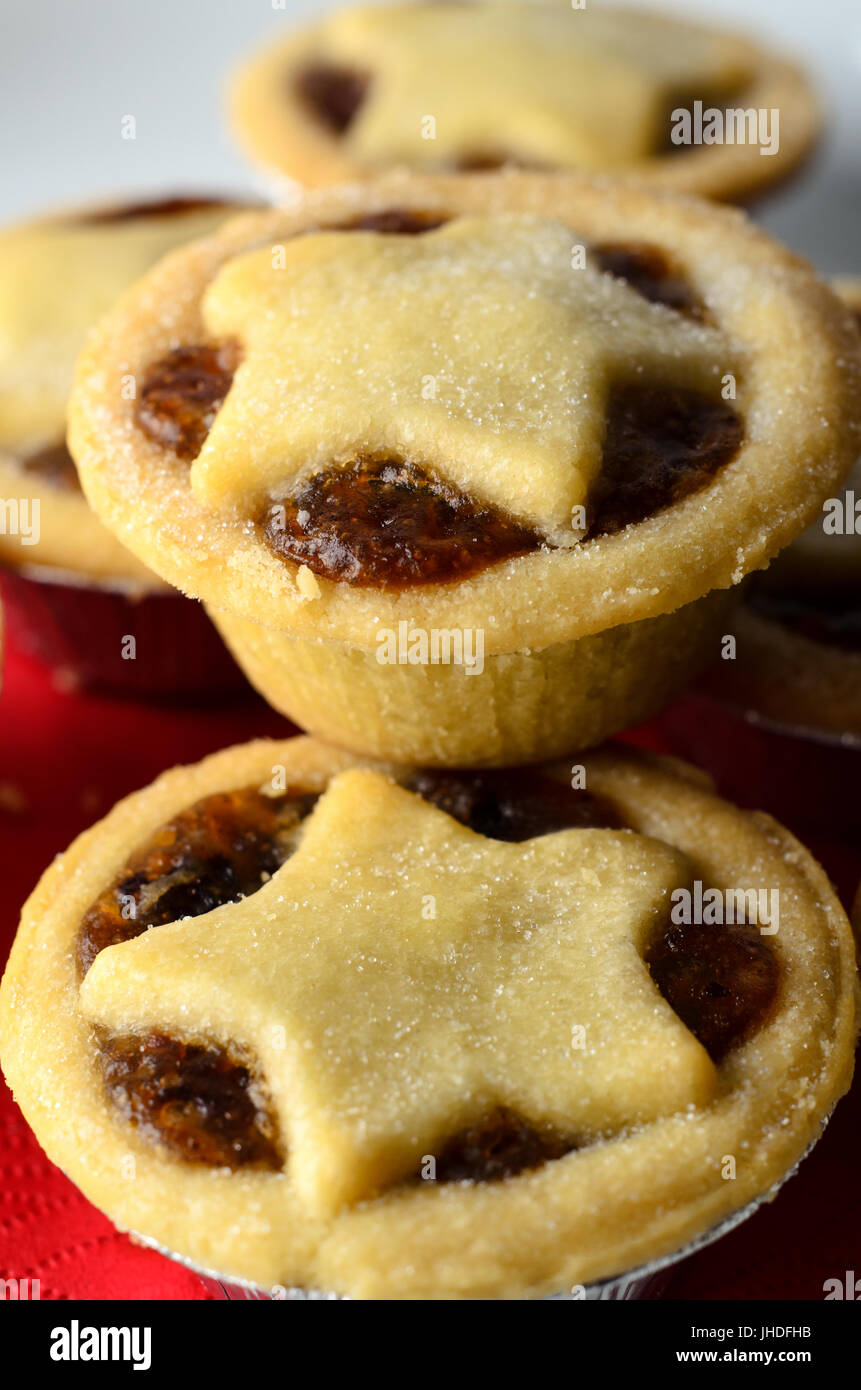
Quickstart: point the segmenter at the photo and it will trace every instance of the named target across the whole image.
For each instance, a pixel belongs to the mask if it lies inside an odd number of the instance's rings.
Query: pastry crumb
[[[296,579],[297,587],[302,597],[309,599],[319,599],[321,595],[320,587],[316,577],[309,567],[303,564],[298,568]]]

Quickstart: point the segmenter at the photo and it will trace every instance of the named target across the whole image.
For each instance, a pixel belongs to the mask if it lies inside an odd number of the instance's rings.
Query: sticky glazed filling
[[[608,535],[645,520],[703,488],[737,453],[745,437],[742,421],[727,402],[711,400],[693,390],[634,382],[615,386],[610,395],[601,472],[593,492],[589,538]]]
[[[282,559],[305,565],[315,573],[335,581],[370,587],[403,587],[464,579],[497,562],[538,548],[542,538],[496,507],[483,504],[436,478],[420,466],[395,459],[358,460],[351,468],[336,467],[316,474],[280,503],[267,509],[261,530],[272,551]]]
[[[419,461],[392,457],[360,457],[345,463],[332,463],[263,509],[256,519],[261,537],[277,558],[306,566],[322,578],[358,586],[392,589],[460,581],[502,561],[550,545],[538,532],[498,507],[479,501],[436,475]],[[589,524],[585,540],[612,534],[651,517],[702,488],[736,455],[744,440],[744,424],[730,404],[695,391],[646,382],[621,382],[610,388],[601,473],[588,502]],[[136,424],[149,439],[188,462],[196,458],[227,394],[240,359],[240,346],[234,342],[193,344],[177,347],[149,368],[136,405]],[[598,243],[590,249],[601,271],[623,281],[644,298],[694,320],[708,321],[708,311],[680,267],[665,250],[647,243]],[[391,207],[311,230],[363,230],[387,234],[422,235],[450,221],[447,212]]]
[[[205,797],[166,823],[130,857],[122,871],[85,914],[78,932],[77,959],[83,975],[101,949],[185,916],[196,916],[258,890],[295,849],[302,820],[312,811],[318,794],[298,789],[273,798],[250,788]],[[151,1142],[162,1144],[183,1161],[212,1166],[280,1169],[287,1158],[278,1123],[254,1059],[235,1048],[173,1038],[157,1031],[118,1035],[97,1029],[97,1055],[106,1093],[120,1116]],[[768,1021],[777,995],[781,973],[774,954],[755,928],[743,924],[729,927],[665,926],[644,959],[659,990],[716,1063]],[[612,801],[529,769],[473,771],[418,770],[405,775],[401,784],[477,833],[498,841],[517,842],[571,828],[629,828]],[[576,1140],[548,1127],[534,1125],[505,1107],[497,1107],[479,1122],[453,1135],[441,1146],[433,1176],[436,1182],[493,1182],[561,1157],[579,1146]]]
[[[695,1035],[716,1064],[733,1049],[749,1039],[766,1023],[773,1010],[780,984],[780,970],[777,958],[756,927],[745,923],[719,926],[694,923],[667,927],[648,952],[645,959],[656,985],[689,1030]]]
[[[277,1120],[251,1063],[224,1049],[182,1042],[159,1033],[117,1036],[102,1034],[99,1039],[99,1058],[106,1093],[120,1115],[148,1140],[161,1143],[183,1161],[218,1167],[280,1169],[284,1160]]]
[[[777,590],[759,586],[752,589],[747,602],[758,615],[787,629],[808,640],[851,653],[861,653],[861,601],[857,588],[844,587],[820,592],[807,590],[802,592]]]
[[[116,879],[86,911],[79,929],[76,948],[79,971],[84,976],[102,949],[135,938],[151,928],[184,918],[198,916],[257,891],[281,866],[296,846],[298,829],[315,804],[318,794],[299,790],[270,797],[254,787],[212,795],[197,802],[165,824],[131,856]]]
[[[541,536],[500,509],[476,501],[414,463],[385,459],[358,461],[349,467],[333,467],[317,474],[263,514],[262,533],[276,556],[306,566],[321,577],[358,586],[396,588],[461,580],[503,560],[535,551],[546,543]],[[586,539],[609,535],[645,520],[702,488],[737,452],[743,440],[743,424],[728,403],[712,401],[691,390],[633,383],[615,387],[610,396],[601,472],[589,504],[590,522]]]
[[[416,770],[405,779],[404,786],[478,834],[497,841],[513,843],[571,828],[623,829],[624,823],[613,805],[584,788],[574,788],[546,775],[536,774],[533,769],[514,769],[480,771]]]
[[[112,885],[91,905],[80,924],[76,945],[77,966],[83,976],[101,950],[181,918],[197,916],[256,892],[289,857],[296,845],[299,827],[317,800],[317,793],[299,790],[272,797],[253,787],[206,797],[171,819],[132,855]],[[172,1039],[156,1032],[113,1036],[102,1032],[98,1038],[98,1057],[107,1093],[120,1114],[148,1138],[160,1141],[185,1160],[229,1168],[248,1164],[278,1169],[282,1163],[278,1125],[252,1061],[228,1049]]]
[[[530,1124],[507,1107],[495,1107],[484,1120],[457,1133],[447,1141],[435,1163],[435,1181],[442,1183],[456,1182],[487,1183],[503,1180],[560,1158],[577,1148],[577,1143],[547,1126],[537,1127]]]
[[[137,424],[147,437],[189,462],[197,457],[231,385],[239,359],[239,348],[234,342],[217,344],[194,344],[175,348],[151,368],[140,391],[136,408]]]

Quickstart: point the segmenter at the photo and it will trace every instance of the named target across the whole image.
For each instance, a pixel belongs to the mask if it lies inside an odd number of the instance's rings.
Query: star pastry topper
[[[608,391],[613,382],[643,379],[716,393],[721,375],[731,367],[729,345],[718,330],[646,301],[624,282],[581,262],[572,230],[554,220],[514,215],[458,218],[431,232],[412,237],[366,231],[321,232],[238,256],[225,265],[208,288],[203,304],[203,320],[213,337],[238,339],[243,356],[226,399],[191,470],[192,489],[205,507],[246,510],[289,493],[299,480],[324,468],[364,457],[393,457],[419,464],[478,500],[499,506],[559,544],[575,544],[583,530],[571,522],[600,471]]]
[[[750,76],[750,49],[742,41],[650,15],[617,14],[558,1],[553,4],[426,4],[374,5],[341,11],[325,21],[315,33],[316,46],[327,62],[372,74],[368,92],[345,137],[351,151],[372,162],[441,165],[449,158],[495,151],[531,156],[537,163],[607,169],[649,157],[660,149],[672,93],[730,90]]]
[[[286,1143],[288,1174],[308,1211],[323,1218],[417,1172],[422,1156],[440,1152],[447,1138],[504,1104],[536,1126],[552,1126],[575,1141],[604,1136],[711,1100],[717,1079],[712,1061],[656,989],[641,956],[675,885],[690,878],[684,858],[665,844],[628,832],[575,828],[514,845],[485,839],[373,770],[348,770],[334,779],[307,821],[298,850],[257,894],[199,917],[165,925],[100,953],[80,988],[84,1014],[112,1031],[150,1030],[247,1050],[256,1056]]]

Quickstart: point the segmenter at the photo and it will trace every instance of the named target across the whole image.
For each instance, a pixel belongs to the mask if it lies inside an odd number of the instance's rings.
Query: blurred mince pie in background
[[[737,641],[735,659],[718,662],[702,680],[701,688],[788,730],[839,741],[848,751],[852,744],[861,750],[861,462],[857,463],[844,488],[826,499],[815,521],[752,585],[729,627]],[[861,326],[861,280],[840,280],[834,284]]]
[[[91,326],[137,278],[178,245],[210,233],[240,207],[221,198],[169,197],[145,202],[108,204],[62,211],[0,231],[0,492],[5,520],[0,532],[0,561],[10,627],[19,643],[61,669],[68,682],[129,693],[170,696],[241,688],[241,679],[200,606],[184,601],[106,529],[87,505],[65,438],[66,402],[78,353]],[[129,633],[137,638],[140,659],[124,660],[121,645]],[[121,372],[115,387],[133,397],[134,379]]]
[[[746,38],[681,18],[610,6],[574,7],[566,0],[519,3],[469,3],[380,4],[339,10],[273,44],[239,68],[232,90],[232,119],[241,143],[256,163],[311,187],[404,166],[429,172],[479,171],[510,167],[556,171],[572,170],[637,175],[655,186],[728,200],[746,200],[789,175],[814,145],[820,126],[819,106],[806,76],[794,63]]]

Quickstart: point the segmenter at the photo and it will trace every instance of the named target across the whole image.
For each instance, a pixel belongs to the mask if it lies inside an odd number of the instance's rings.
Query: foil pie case
[[[640,1266],[630,1272],[584,1286],[547,1295],[536,1301],[624,1301],[655,1300],[661,1298],[670,1282],[674,1268],[689,1257],[719,1240],[743,1223],[765,1204],[773,1200],[783,1185],[790,1179],[818,1141],[830,1117],[826,1117],[818,1136],[781,1180],[755,1199],[679,1249]],[[135,1240],[196,1272],[213,1299],[223,1301],[351,1301],[349,1297],[325,1290],[278,1286],[267,1288],[249,1281],[230,1278],[210,1270],[206,1270],[155,1241],[135,1233]]]

